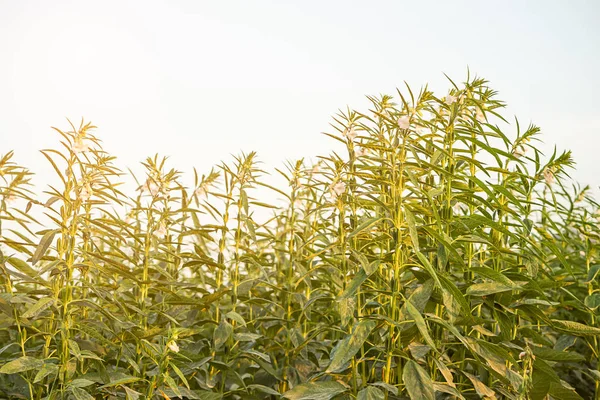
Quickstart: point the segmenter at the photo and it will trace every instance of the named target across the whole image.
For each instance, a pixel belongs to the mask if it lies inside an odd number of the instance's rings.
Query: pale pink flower
[[[320,172],[321,169],[320,164],[321,163],[317,163],[312,167],[311,174],[315,174],[319,172]]]
[[[208,189],[206,184],[202,184],[196,189],[195,194],[196,196],[200,198],[203,197],[208,197]]]
[[[88,151],[89,147],[90,146],[86,143],[85,143],[83,138],[79,136],[77,136],[74,140],[74,142],[72,148],[73,152],[78,153]]]
[[[545,181],[548,185],[551,185],[554,181],[555,177],[553,171],[549,168],[545,168],[543,172],[544,177]]]
[[[177,353],[181,350],[180,349],[176,342],[173,340],[172,340],[168,342],[167,346],[172,352]]]
[[[447,95],[445,101],[447,105],[451,105],[456,102],[457,98],[457,97],[451,95]]]
[[[330,192],[333,199],[335,199],[342,195],[346,190],[346,184],[342,181],[338,181],[338,182],[330,186]]]
[[[158,229],[155,230],[153,234],[158,237],[160,238],[164,238],[167,234],[168,231],[164,222],[161,222],[158,228]]]
[[[410,125],[410,118],[407,116],[403,116],[399,118],[397,122],[400,129],[408,129]]]
[[[135,220],[133,211],[131,211],[126,215],[125,222],[126,224],[130,224],[134,222]]]
[[[80,186],[78,194],[78,198],[83,202],[88,202],[92,194],[92,189],[90,184],[89,183],[85,183],[85,184],[80,183]]]
[[[5,202],[7,206],[12,204],[16,202],[18,198],[15,194],[11,193],[9,194],[4,195],[4,202]]]
[[[369,150],[364,147],[360,147],[356,149],[355,152],[356,157],[362,157],[368,154]]]
[[[357,136],[357,134],[353,127],[350,127],[344,131],[343,134],[344,137],[348,138],[348,140],[353,141]]]
[[[477,108],[476,113],[476,120],[481,123],[482,123],[486,122],[486,118],[484,113],[483,112],[480,108]]]
[[[518,145],[513,151],[512,154],[517,158],[524,156],[527,150],[527,148],[522,145]]]
[[[150,178],[148,178],[144,184],[143,186],[142,184],[141,191],[144,192],[148,192],[154,197],[158,195],[161,191],[160,187],[155,181]]]

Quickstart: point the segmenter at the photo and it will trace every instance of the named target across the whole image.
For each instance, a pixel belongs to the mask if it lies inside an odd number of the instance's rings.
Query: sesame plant
[[[483,79],[469,78],[440,98],[426,88],[415,94],[408,86],[394,96],[369,97],[370,110],[341,112],[334,117],[330,134],[337,150],[312,162],[300,159],[274,171],[290,184],[278,188],[253,153],[244,153],[202,175],[194,172],[192,182],[157,155],[143,162],[144,174],[137,177],[118,168],[115,159],[103,150],[90,123],[57,130],[58,148],[41,150],[56,178],[40,196],[32,185],[32,173],[15,163],[12,151],[0,158],[0,397],[11,399],[275,399],[306,400],[349,399],[600,399],[600,354],[598,310],[600,303],[600,206],[588,189],[571,182],[568,173],[573,164],[569,151],[545,156],[536,148],[541,130],[505,121],[502,103]],[[126,190],[133,177],[138,190]]]

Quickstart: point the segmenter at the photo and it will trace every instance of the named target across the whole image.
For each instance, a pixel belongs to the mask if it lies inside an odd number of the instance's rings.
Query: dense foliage
[[[30,172],[14,163],[10,152],[0,159],[0,397],[15,399],[155,399],[162,398],[215,399],[417,399],[452,398],[563,399],[600,398],[598,363],[600,326],[596,316],[600,303],[599,206],[583,188],[569,182],[567,173],[572,163],[569,152],[545,157],[535,147],[540,129],[507,124],[499,113],[503,106],[483,79],[469,79],[440,99],[425,88],[417,95],[408,88],[394,100],[391,96],[372,97],[369,112],[344,111],[334,118],[332,139],[342,144],[345,153],[320,157],[315,165],[298,160],[279,172],[290,184],[286,189],[272,187],[252,153],[242,155],[185,185],[180,172],[166,168],[164,158],[148,158],[138,191],[128,195],[121,191],[124,175],[114,164],[115,159],[102,150],[90,124],[59,131],[61,148],[42,150],[57,178],[41,198],[33,194]],[[263,202],[278,197],[282,206]]]

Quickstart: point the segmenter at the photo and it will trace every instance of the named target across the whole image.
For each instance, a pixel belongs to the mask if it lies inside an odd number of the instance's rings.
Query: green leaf
[[[10,264],[18,270],[23,273],[32,278],[37,276],[37,273],[27,262],[15,257],[11,257],[7,259],[8,263]]]
[[[498,293],[514,290],[514,287],[510,287],[496,282],[489,282],[483,283],[474,284],[468,287],[466,291],[466,294],[474,296],[485,296],[493,294]]]
[[[283,394],[284,397],[290,400],[329,400],[338,395],[345,392],[348,389],[343,385],[341,383],[329,381],[321,381],[319,382],[314,382],[304,383],[296,386],[292,389]]]
[[[566,388],[558,383],[550,382],[548,394],[549,393],[553,399],[560,400],[583,400],[583,398],[578,394],[574,390]]]
[[[78,387],[72,387],[71,390],[76,400],[94,400],[94,397],[89,394],[86,390]]]
[[[403,379],[407,392],[412,400],[435,400],[433,382],[425,370],[413,360],[408,360],[403,371]]]
[[[377,388],[373,386],[368,386],[360,391],[357,396],[356,400],[384,400],[385,398],[384,392]]]
[[[362,284],[366,281],[368,277],[365,271],[361,268],[356,274],[355,276],[347,286],[340,296],[339,295],[338,300],[347,299],[353,297],[356,293]]]
[[[477,393],[481,398],[485,398],[496,399],[495,392],[487,386],[482,382],[475,376],[465,372],[462,373],[467,376],[472,383]]]
[[[413,246],[416,251],[420,251],[419,244],[418,233],[417,231],[415,218],[412,212],[407,208],[409,207],[404,207],[405,218],[409,228],[409,233]]]
[[[31,263],[34,265],[44,256],[47,250],[52,243],[53,239],[57,232],[56,230],[52,230],[45,233],[35,251],[33,257],[32,255]]]
[[[125,386],[123,386],[124,391],[125,390],[127,398],[126,396],[126,399],[129,400],[138,400],[142,394],[136,391]]]
[[[596,292],[585,297],[584,302],[585,305],[592,310],[594,310],[600,306],[600,293]]]
[[[187,380],[182,372],[175,364],[171,363],[170,362],[170,366],[174,371],[187,388],[190,389],[189,384]]]
[[[120,385],[124,385],[130,383],[136,382],[142,379],[132,376],[121,376],[121,377],[102,386],[99,388],[105,388],[112,387]]]
[[[279,397],[281,396],[281,394],[275,390],[269,387],[263,385],[257,384],[251,384],[246,387],[250,390],[254,390],[271,395]]]
[[[429,333],[427,324],[418,309],[414,306],[410,300],[407,300],[405,304],[407,310],[409,314],[414,320],[419,331],[429,346],[433,349],[437,351],[435,344]]]
[[[227,321],[223,320],[217,327],[214,331],[213,338],[215,350],[219,350],[227,341],[233,332],[233,328]]]
[[[34,383],[36,383],[40,382],[47,376],[51,375],[55,375],[58,371],[58,366],[55,364],[45,363],[42,367],[37,373],[34,379]]]
[[[498,283],[508,287],[512,287],[516,286],[515,283],[503,274],[490,268],[486,267],[472,267],[470,270],[484,277],[492,280]]]
[[[600,329],[598,328],[582,324],[577,322],[565,320],[560,320],[552,319],[551,321],[555,328],[562,331],[578,336],[596,336],[600,335]]]
[[[31,318],[35,317],[42,312],[48,308],[54,303],[54,299],[50,297],[43,297],[25,311],[22,315],[23,318]]]
[[[182,396],[177,384],[171,376],[167,374],[164,375],[164,380],[167,384],[169,387],[177,397],[181,397]]]
[[[600,264],[596,264],[591,266],[590,267],[587,277],[587,283],[590,283],[596,279],[599,274],[600,270]]]
[[[348,233],[347,239],[349,239],[357,235],[368,228],[375,224],[382,219],[384,218],[381,217],[373,217],[360,224],[354,231],[349,234]]]
[[[575,362],[584,361],[585,357],[578,353],[563,351],[556,350],[544,347],[532,346],[531,348],[533,353],[535,356],[548,361],[564,361]]]
[[[0,369],[0,373],[7,374],[12,374],[24,372],[31,370],[36,369],[43,367],[44,363],[43,361],[32,357],[24,356],[17,359],[11,361],[3,365]]]
[[[363,344],[368,337],[370,333],[376,325],[376,321],[363,319],[357,324],[352,333],[342,340],[334,350],[332,357],[332,361],[326,371],[327,373],[338,372],[344,369],[346,364],[361,348]]]
[[[434,280],[438,287],[442,287],[437,273],[429,261],[420,251],[416,250],[415,251],[415,252],[421,263],[423,267]]]
[[[243,317],[238,313],[234,311],[231,311],[224,315],[226,317],[239,323],[240,325],[245,326],[246,326],[246,323]]]
[[[79,379],[75,379],[70,383],[70,387],[82,388],[85,387],[95,384],[95,382],[87,379],[81,378],[77,378]]]

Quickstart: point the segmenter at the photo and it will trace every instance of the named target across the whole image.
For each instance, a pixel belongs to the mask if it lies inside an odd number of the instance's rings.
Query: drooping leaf
[[[368,386],[360,391],[357,396],[356,400],[384,400],[385,398],[384,392],[377,388],[373,386]]]
[[[282,395],[289,400],[329,400],[338,395],[345,392],[347,388],[338,382],[328,381],[321,381],[315,382],[304,383],[296,386],[292,389]]]
[[[22,315],[23,318],[33,318],[35,317],[48,308],[52,306],[54,299],[50,297],[43,297],[25,311]]]
[[[0,369],[0,373],[5,374],[12,374],[24,372],[40,368],[44,365],[44,361],[32,357],[26,356],[22,356],[3,365]]]
[[[375,320],[362,319],[353,330],[353,332],[340,342],[333,354],[331,362],[326,371],[330,373],[337,372],[344,369],[345,365],[360,349],[373,329],[376,325]]]
[[[227,321],[223,320],[217,327],[214,332],[213,339],[215,349],[218,350],[225,344],[233,332],[233,328]]]
[[[403,374],[403,379],[407,392],[412,400],[435,400],[433,382],[425,370],[413,360],[409,360],[404,367]]]
[[[76,400],[94,400],[94,397],[88,393],[85,389],[78,387],[72,387],[71,390]]]

